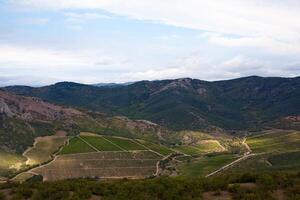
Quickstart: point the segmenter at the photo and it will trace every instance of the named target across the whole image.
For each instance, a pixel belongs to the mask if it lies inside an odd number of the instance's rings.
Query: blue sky
[[[73,81],[85,83],[112,82],[121,82],[189,77],[207,80],[220,80],[252,75],[293,77],[300,75],[300,5],[299,1],[293,0],[280,1],[276,0],[226,0],[222,1],[214,0],[209,1],[195,0],[154,0],[150,1],[142,0],[46,0],[0,0],[0,85],[13,85],[17,84],[36,85],[43,85],[61,81]]]

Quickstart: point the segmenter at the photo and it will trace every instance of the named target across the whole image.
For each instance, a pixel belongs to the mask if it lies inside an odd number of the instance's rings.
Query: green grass
[[[73,137],[75,138],[70,139],[69,144],[64,147],[60,153],[61,154],[73,154],[80,153],[95,152],[95,150],[88,145],[79,138],[77,137]]]
[[[121,149],[115,145],[114,145],[100,136],[79,136],[83,139],[90,144],[96,148],[100,151],[122,151],[122,149]]]
[[[24,164],[25,164],[26,158],[21,155],[11,153],[3,152],[5,151],[0,151],[0,176],[7,176],[11,173],[15,172],[20,169],[21,169]]]
[[[256,171],[254,172],[261,171],[278,171],[276,170],[285,171],[299,171],[300,167],[300,151],[295,151],[297,152],[289,152],[279,153],[277,152],[262,154],[257,155],[242,161],[243,162],[238,163],[229,169],[228,170],[227,172],[235,172]]]
[[[194,177],[204,176],[235,160],[236,159],[237,159],[234,155],[230,154],[225,154],[221,155],[218,155],[210,157],[206,156],[200,157],[199,159],[192,161],[188,163],[184,163],[180,168],[180,172],[181,171],[183,176]]]
[[[266,134],[259,135],[257,136],[249,137],[246,142],[254,152],[260,153],[261,152],[273,152],[277,151],[278,152],[282,152],[300,150],[300,132],[294,131],[272,131],[274,132],[269,132]]]
[[[148,148],[165,156],[170,155],[168,154],[174,153],[174,151],[164,146],[152,143],[142,140],[135,140],[138,142],[142,144]]]
[[[290,152],[274,155],[270,156],[268,159],[271,164],[272,162],[273,167],[276,168],[291,168],[300,169],[300,151],[296,151],[298,152]]]
[[[211,152],[220,150],[221,148],[218,144],[217,142],[213,141],[206,141],[208,142],[204,142],[197,145],[196,147],[202,151],[203,153],[207,152]]]
[[[140,145],[130,140],[126,139],[119,138],[113,137],[103,136],[107,139],[117,145],[126,150],[147,150],[147,149]]]
[[[182,145],[183,146],[178,146],[174,148],[174,149],[186,154],[189,155],[193,156],[196,155],[203,153],[203,151],[201,151],[201,150],[197,148],[192,146],[188,146]]]

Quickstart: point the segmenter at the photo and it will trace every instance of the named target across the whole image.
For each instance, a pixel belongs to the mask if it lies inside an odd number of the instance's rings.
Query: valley
[[[205,82],[187,79],[170,81],[134,83],[127,86],[120,86],[96,89],[92,86],[79,85],[71,83],[62,83],[44,88],[34,88],[28,93],[28,89],[20,91],[20,87],[6,88],[0,91],[0,118],[1,122],[0,137],[0,175],[0,182],[24,185],[36,180],[48,183],[56,183],[60,181],[77,181],[83,179],[106,183],[122,180],[157,180],[172,177],[171,181],[193,179],[224,180],[217,177],[236,176],[240,173],[298,173],[300,165],[300,134],[297,117],[285,117],[284,113],[270,118],[262,115],[263,123],[258,123],[256,118],[247,116],[252,123],[243,127],[238,124],[236,117],[242,120],[247,114],[242,117],[233,109],[234,105],[226,94],[223,102],[216,96],[205,96],[202,89],[199,95],[199,87],[212,87],[210,95],[214,95],[216,88]],[[186,103],[194,106],[200,113],[206,97],[210,103],[215,103],[217,110],[196,115],[193,111],[193,116],[197,115],[197,123],[193,122],[188,126],[176,127],[178,123],[186,125],[186,108],[179,110],[177,106],[184,108]],[[175,106],[173,111],[169,113],[169,107],[164,106],[153,109],[150,105],[163,102],[164,95],[175,95],[178,100],[180,93],[184,93],[182,98],[191,95],[189,100],[183,99],[177,102],[164,102]],[[230,86],[220,82],[214,83],[226,90],[233,98],[238,98],[234,91],[238,90],[236,81],[249,85],[254,84],[251,78],[230,81]],[[82,99],[78,98],[77,92],[88,88],[98,99],[99,103],[81,105]],[[131,102],[138,102],[152,117],[134,115],[126,109],[142,109],[133,104],[128,104],[127,100]],[[52,101],[52,95],[58,92],[62,95],[72,95],[72,99],[67,99],[63,102]],[[150,90],[149,96],[139,93],[141,83]],[[111,95],[119,94],[119,98],[125,98],[125,104],[119,105]],[[245,99],[244,90],[238,106],[249,106]],[[288,116],[293,116],[298,113],[297,109],[290,112],[287,108],[281,108],[286,110]],[[114,108],[101,103],[104,95]],[[224,196],[231,196],[231,188],[223,192]],[[133,89],[136,99],[126,93]],[[154,115],[163,113],[163,122]],[[228,108],[232,109],[232,115],[227,116]],[[222,115],[226,120],[218,118],[222,108]],[[80,100],[75,105],[73,98]],[[51,87],[51,95],[47,92]],[[232,125],[231,120],[237,121]],[[204,195],[212,196],[209,192]],[[278,80],[285,84],[285,80]],[[65,90],[66,84],[69,88]],[[26,96],[30,94],[35,97]],[[256,114],[260,113],[255,109]]]

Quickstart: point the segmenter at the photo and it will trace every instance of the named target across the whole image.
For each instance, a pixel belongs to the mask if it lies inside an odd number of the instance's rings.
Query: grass
[[[24,172],[19,174],[11,180],[21,183],[25,182],[25,181],[34,176],[32,173]]]
[[[138,142],[142,144],[148,148],[165,156],[170,155],[168,154],[174,153],[174,151],[164,146],[157,144],[152,143],[142,140],[135,140]]]
[[[96,148],[100,151],[122,151],[122,149],[121,149],[115,145],[111,143],[105,139],[101,136],[79,136],[83,139],[90,144]]]
[[[45,136],[47,137],[41,137],[36,139],[36,141],[35,146],[25,153],[24,154],[28,159],[26,163],[26,164],[30,165],[34,165],[39,164],[46,162],[50,160],[52,155],[59,150],[60,147],[63,146],[67,139],[67,137]]]
[[[199,149],[195,147],[191,146],[180,145],[182,146],[178,146],[174,148],[174,149],[186,154],[189,155],[193,156],[196,155],[203,153],[204,152]]]
[[[199,143],[196,147],[205,153],[208,152],[221,151],[222,149],[218,143],[217,141],[213,140],[206,140],[204,141]]]
[[[270,131],[265,134],[249,137],[246,142],[254,152],[258,153],[265,152],[282,152],[300,150],[300,132],[294,131],[281,131],[275,130],[277,131]]]
[[[196,155],[203,154],[211,152],[219,152],[223,150],[221,146],[219,145],[217,141],[213,140],[202,140],[196,145],[183,145],[175,147],[175,149],[188,155],[194,156]]]
[[[279,171],[277,170],[288,172],[295,172],[299,171],[300,167],[300,151],[295,151],[297,152],[289,152],[279,153],[277,152],[257,155],[253,157],[247,159],[239,163],[238,163],[228,170],[227,172],[242,172],[249,171],[247,172],[253,171],[251,172],[266,171],[266,172],[273,171]]]
[[[298,152],[290,152],[274,155],[273,155],[268,158],[269,162],[273,165],[274,168],[291,168],[300,169],[300,151],[296,151]]]
[[[199,159],[184,164],[180,167],[180,171],[181,171],[183,176],[194,177],[204,176],[235,160],[236,159],[237,159],[234,155],[230,154],[225,154],[221,155],[218,155],[209,157],[207,156],[200,157]]]
[[[102,136],[105,138],[115,144],[119,146],[123,149],[130,151],[131,150],[147,150],[147,149],[140,145],[132,141],[133,140],[118,138],[114,137]]]
[[[24,165],[26,160],[26,158],[21,155],[11,153],[3,152],[5,151],[0,151],[0,176],[4,176],[4,177],[9,175],[9,174],[14,172],[22,168],[22,165]]]
[[[69,144],[64,147],[60,153],[61,154],[73,154],[80,153],[95,152],[95,150],[87,144],[80,139],[81,138],[75,137],[71,139],[70,138]]]

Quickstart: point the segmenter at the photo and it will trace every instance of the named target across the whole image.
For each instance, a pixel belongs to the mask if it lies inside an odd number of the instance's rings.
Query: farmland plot
[[[260,135],[249,137],[246,142],[254,152],[260,153],[261,152],[273,152],[277,151],[278,152],[295,151],[300,150],[300,132],[298,131],[292,131],[276,130],[272,130]]]
[[[140,143],[146,147],[165,156],[170,155],[168,154],[174,153],[174,151],[164,146],[157,144],[152,143],[142,140],[135,140]]]
[[[87,142],[100,151],[122,151],[122,149],[108,140],[101,136],[80,136],[81,138]]]
[[[3,152],[5,151],[0,151],[0,177],[2,176],[6,176],[13,172],[15,172],[21,169],[23,164],[25,164],[26,158],[21,155],[11,153]]]
[[[52,155],[59,150],[59,148],[63,146],[66,142],[68,138],[67,137],[53,136],[47,136],[43,137],[39,137],[35,139],[35,142],[33,147],[28,150],[23,154],[27,159],[26,164],[29,165],[33,165],[40,164],[46,162],[50,160]]]
[[[55,160],[49,164],[38,168],[33,169],[32,172],[39,174],[43,176],[45,181],[46,180],[52,181],[56,180],[77,178],[84,177],[114,178],[141,178],[145,177],[150,176],[156,172],[156,166],[157,162],[161,159],[158,155],[150,151],[141,151],[137,152],[101,152],[87,153],[81,154],[63,155],[57,156]]]
[[[70,139],[69,144],[64,147],[60,153],[61,154],[73,154],[80,153],[95,152],[95,149],[94,149],[78,137],[73,137],[75,138]]]
[[[129,151],[138,150],[147,150],[146,148],[139,144],[129,139],[126,139],[114,137],[103,136],[103,137],[111,142],[116,145],[120,147],[121,149]]]

